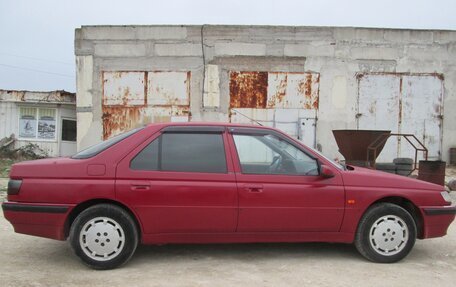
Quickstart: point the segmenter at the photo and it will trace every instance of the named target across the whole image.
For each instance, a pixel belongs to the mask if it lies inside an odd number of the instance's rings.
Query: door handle
[[[263,192],[263,185],[259,185],[259,184],[257,185],[244,185],[244,190],[245,190],[252,193],[258,193]]]
[[[149,190],[150,188],[150,184],[146,182],[136,182],[138,183],[132,182],[130,188],[133,192],[134,191]]]
[[[142,190],[148,190],[150,189],[150,185],[132,185],[131,188],[131,190],[135,191]]]

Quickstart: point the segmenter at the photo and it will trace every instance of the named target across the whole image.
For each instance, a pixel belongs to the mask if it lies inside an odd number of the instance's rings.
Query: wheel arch
[[[411,215],[415,222],[417,229],[417,237],[421,239],[424,234],[424,220],[420,211],[418,207],[410,200],[404,197],[400,196],[388,196],[376,200],[369,205],[364,212],[364,214],[368,210],[374,205],[384,203],[391,203],[399,206],[405,209]]]
[[[142,232],[142,227],[138,217],[136,215],[129,207],[122,203],[111,199],[99,198],[91,199],[80,203],[73,208],[68,215],[65,222],[64,227],[64,234],[65,238],[68,238],[71,226],[74,221],[79,214],[86,209],[92,206],[100,204],[110,204],[115,205],[123,209],[129,213],[135,223],[138,232],[138,236],[139,236],[138,240],[141,240]]]

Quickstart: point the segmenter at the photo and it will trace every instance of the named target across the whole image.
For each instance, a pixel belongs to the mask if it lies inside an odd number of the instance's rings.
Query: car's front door
[[[234,174],[229,152],[225,145],[226,135],[223,127],[169,127],[138,147],[117,166],[116,196],[123,202],[133,207],[140,219],[145,233],[149,234],[166,233],[195,233],[234,232],[237,224],[237,205],[238,197]]]
[[[315,157],[291,140],[273,131],[258,129],[230,128],[230,135],[229,139],[232,151],[239,193],[239,207],[238,232],[304,232],[311,231],[338,232],[343,218],[345,196],[341,176],[333,166],[335,176],[331,178],[324,178],[319,175],[319,163]]]

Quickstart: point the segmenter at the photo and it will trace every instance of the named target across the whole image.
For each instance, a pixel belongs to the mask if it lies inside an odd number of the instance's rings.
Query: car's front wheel
[[[127,262],[133,254],[138,244],[138,234],[136,226],[130,215],[123,209],[117,206],[109,204],[100,204],[88,208],[80,213],[76,218],[71,226],[70,233],[70,243],[76,255],[87,265],[95,269],[110,269],[115,268]]]
[[[400,260],[407,256],[413,247],[416,240],[417,232],[415,221],[408,211],[397,205],[390,203],[382,203],[374,205],[368,209],[360,221],[356,235],[355,241],[355,245],[357,249],[364,257],[373,262],[386,263],[392,263]]]

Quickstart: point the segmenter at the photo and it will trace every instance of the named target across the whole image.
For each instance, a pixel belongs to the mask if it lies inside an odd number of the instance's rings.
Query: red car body
[[[358,167],[340,169],[335,164],[306,146],[277,130],[265,127],[215,123],[198,123],[184,124],[169,123],[149,125],[98,154],[87,159],[55,158],[24,162],[13,165],[10,175],[11,180],[21,180],[21,185],[18,194],[9,194],[6,202],[2,205],[5,217],[13,225],[16,232],[60,240],[67,239],[72,222],[81,211],[95,204],[110,203],[124,208],[134,219],[138,227],[141,242],[146,244],[183,243],[274,242],[353,242],[361,218],[368,208],[378,202],[391,202],[403,207],[411,213],[417,225],[417,237],[421,239],[444,236],[455,217],[455,208],[440,195],[444,188],[438,185],[405,177]],[[227,173],[214,173],[131,170],[130,163],[135,156],[168,127],[221,127],[227,166]],[[315,175],[307,176],[243,174],[233,137],[229,130],[235,128],[270,131],[277,133],[314,157],[330,176]]]

